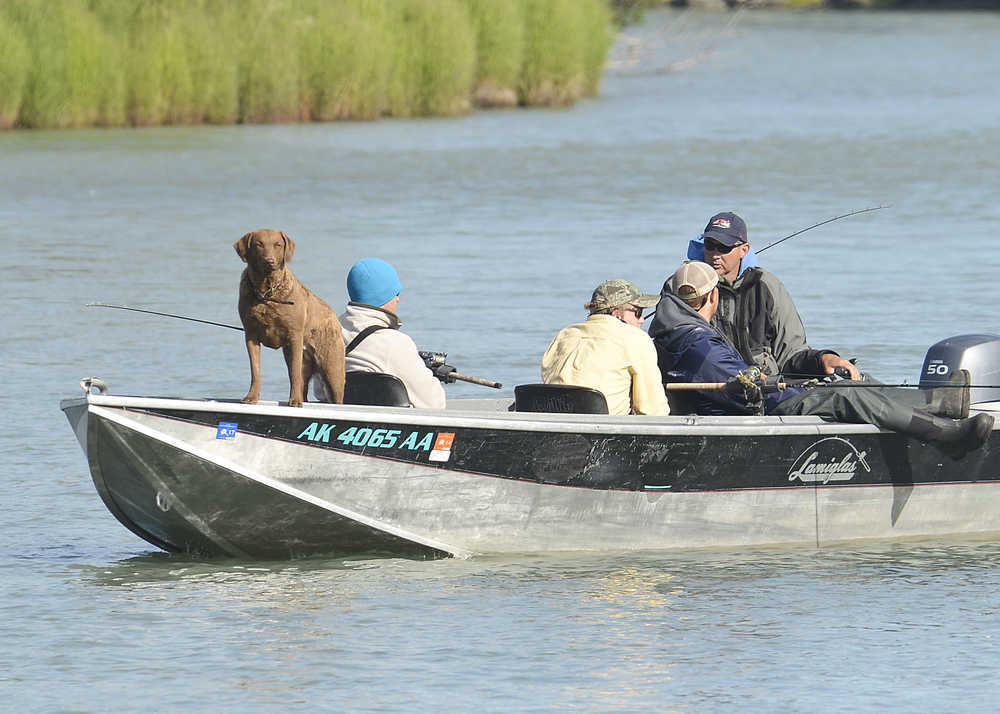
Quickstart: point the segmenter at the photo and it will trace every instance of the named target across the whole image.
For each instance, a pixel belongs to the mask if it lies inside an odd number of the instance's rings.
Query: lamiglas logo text
[[[851,481],[861,469],[871,473],[871,469],[866,460],[867,451],[859,451],[848,441],[839,437],[829,437],[814,443],[802,452],[788,472],[788,480],[793,481],[797,479],[804,484],[827,484],[832,482]]]

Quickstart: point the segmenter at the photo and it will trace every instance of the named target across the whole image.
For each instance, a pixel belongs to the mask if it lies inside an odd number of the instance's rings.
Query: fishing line
[[[217,326],[236,330],[243,331],[243,327],[185,316],[121,305],[94,302],[92,303],[87,303],[85,307],[100,307],[124,310],[173,318]]]
[[[802,229],[780,239],[760,249],[754,251],[758,254],[793,237],[812,229],[829,223],[838,220],[863,213],[879,210],[886,208],[891,207],[891,204],[887,204],[857,210],[822,221]]]
[[[86,304],[86,307],[99,307],[117,309],[161,316],[227,328],[240,331],[244,331],[243,327],[180,315],[144,309],[128,306],[94,302]],[[456,380],[473,383],[498,389],[502,388],[502,383],[486,379],[463,374],[456,371],[449,374]]]

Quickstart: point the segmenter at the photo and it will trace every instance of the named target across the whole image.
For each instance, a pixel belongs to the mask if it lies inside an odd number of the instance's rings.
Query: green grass
[[[578,97],[596,93],[604,58],[611,43],[610,27],[610,14],[606,6],[577,0],[525,0],[527,37],[519,88],[522,103],[529,104],[556,105],[569,103]]]
[[[14,27],[28,47],[28,62],[22,69],[19,77],[8,79],[9,84],[23,86],[22,94],[14,123],[27,126],[71,127],[120,124],[123,120],[123,84],[121,47],[99,22],[84,0],[69,0],[49,3],[42,0],[19,0],[10,3],[0,18],[0,26]]]
[[[300,21],[305,24],[300,49],[302,72],[300,76],[300,94],[308,118],[317,121],[344,119],[377,119],[383,111],[387,89],[389,57],[382,49],[388,41],[383,8],[360,0],[347,0],[333,4],[320,0],[316,0],[307,7],[309,14]]]
[[[21,27],[15,25],[12,20],[0,15],[0,129],[10,128],[16,123],[24,98],[27,79],[30,69],[30,55],[27,42]]]
[[[461,114],[476,105],[564,104],[596,92],[611,39],[611,14],[606,0],[242,0],[237,3],[226,0],[4,0],[0,5],[0,128],[68,127],[216,123],[258,123]]]
[[[467,0],[467,6],[476,36],[476,62],[477,70],[473,95],[474,102],[481,106],[507,106],[518,103],[517,91],[524,60],[525,44],[525,3],[521,0],[494,0],[486,2],[479,0]]]

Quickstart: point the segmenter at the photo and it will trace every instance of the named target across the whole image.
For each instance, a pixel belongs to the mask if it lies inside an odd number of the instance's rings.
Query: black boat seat
[[[349,371],[345,376],[344,404],[398,407],[407,407],[411,406],[407,391],[403,382],[396,376],[384,373],[357,371]]]
[[[608,406],[603,393],[598,390],[577,385],[537,384],[515,385],[514,411],[590,414],[608,414]]]
[[[693,415],[697,414],[697,406],[695,393],[687,391],[666,390],[666,395],[671,415]]]

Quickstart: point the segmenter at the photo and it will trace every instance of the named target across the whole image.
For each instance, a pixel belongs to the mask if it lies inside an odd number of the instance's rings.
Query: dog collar
[[[284,286],[285,281],[283,280],[274,285],[265,292],[262,292],[256,288],[250,280],[249,276],[246,276],[246,280],[250,285],[255,296],[261,301],[269,301],[281,304],[294,305],[294,301],[281,300],[273,297],[272,296],[277,290]]]

